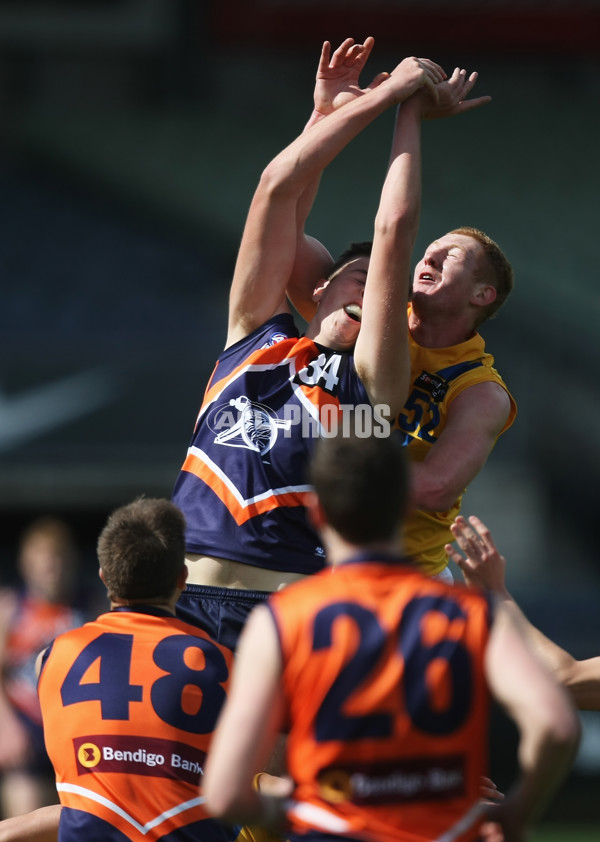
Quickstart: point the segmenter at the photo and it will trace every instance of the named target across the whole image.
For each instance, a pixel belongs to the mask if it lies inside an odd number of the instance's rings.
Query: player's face
[[[453,310],[458,308],[467,306],[478,281],[478,271],[483,254],[481,245],[472,237],[459,234],[446,234],[428,246],[422,259],[416,266],[413,280],[412,295],[413,300],[434,297]]]
[[[53,538],[42,535],[30,537],[23,548],[20,560],[20,568],[24,578],[28,584],[28,589],[40,596],[51,601],[56,601],[65,597],[73,576],[71,556]]]
[[[320,322],[320,336],[315,338],[329,347],[334,347],[342,350],[350,349],[354,346],[360,330],[364,292],[369,262],[369,258],[364,256],[352,259],[338,271],[317,294]]]

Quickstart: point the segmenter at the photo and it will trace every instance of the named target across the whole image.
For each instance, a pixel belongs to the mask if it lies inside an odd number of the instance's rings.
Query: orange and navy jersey
[[[267,602],[274,618],[282,652],[282,678],[288,723],[287,768],[296,785],[288,816],[293,834],[326,833],[379,842],[421,842],[433,839],[476,840],[481,776],[486,774],[489,695],[482,666],[492,615],[487,597],[460,585],[452,586],[431,580],[400,558],[357,558],[294,584],[270,596]]]
[[[20,593],[17,598],[16,611],[11,621],[5,644],[3,671],[3,681],[5,693],[13,706],[32,723],[41,725],[42,719],[36,687],[37,683],[35,664],[38,655],[55,637],[72,628],[82,625],[86,618],[83,611],[73,606],[57,603]]]
[[[199,838],[223,842],[234,839],[239,829],[226,829],[206,815],[200,787],[207,750],[226,692],[232,660],[230,651],[209,639],[203,632],[158,609],[138,607],[134,610],[118,609],[55,639],[44,660],[38,684],[47,750],[55,770],[57,788],[62,806],[59,842],[90,839],[181,842]]]
[[[418,345],[408,333],[411,364],[411,391],[402,411],[395,420],[394,428],[398,430],[408,448],[407,455],[411,461],[422,462],[445,428],[449,409],[454,399],[467,388],[482,382],[496,382],[506,390],[511,402],[510,413],[501,433],[511,426],[516,416],[516,403],[494,366],[494,357],[486,352],[483,338],[478,333],[463,343],[443,348],[429,348]],[[462,494],[448,511],[441,512],[415,510],[406,518],[403,545],[405,550],[429,576],[438,573],[448,564],[444,546],[454,540],[449,527],[461,509]]]
[[[173,501],[183,510],[187,523],[187,548],[190,553],[210,555],[266,568],[309,574],[323,568],[324,552],[316,532],[308,522],[305,507],[310,487],[307,483],[307,464],[316,438],[339,418],[344,406],[371,405],[356,372],[352,355],[327,349],[299,335],[290,314],[280,314],[222,353],[209,382],[187,455],[173,493]]]

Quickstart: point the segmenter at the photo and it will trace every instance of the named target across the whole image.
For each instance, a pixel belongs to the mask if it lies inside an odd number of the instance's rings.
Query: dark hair
[[[360,257],[370,257],[372,249],[372,241],[361,241],[359,242],[352,242],[349,246],[334,262],[329,271],[328,279],[331,279],[335,273],[351,260]]]
[[[479,243],[484,253],[484,263],[481,279],[492,284],[496,290],[496,298],[491,304],[484,308],[477,322],[476,327],[486,320],[493,317],[508,297],[513,288],[514,282],[514,274],[512,266],[499,245],[481,230],[467,226],[462,226],[448,233],[471,237]]]
[[[180,572],[185,563],[185,519],[179,508],[166,499],[140,498],[115,510],[110,516],[98,539],[97,552],[109,598],[121,600],[136,600],[169,597],[175,589]]]
[[[356,435],[345,435],[341,433],[333,437],[318,439],[310,466],[310,479],[329,523],[344,539],[358,545],[392,540],[406,512],[408,500],[408,469],[400,437],[394,434],[379,438],[373,435],[363,438]]]

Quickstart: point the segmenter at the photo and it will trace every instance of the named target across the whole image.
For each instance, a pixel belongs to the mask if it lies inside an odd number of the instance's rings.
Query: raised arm
[[[341,150],[382,112],[406,98],[429,81],[428,69],[411,58],[413,73],[400,76],[343,105],[325,120],[320,120],[306,130],[271,162],[264,171],[252,201],[241,242],[230,292],[228,345],[241,339],[273,315],[287,311],[286,286],[291,275],[296,253],[298,208],[304,194]]]
[[[313,99],[313,110],[305,128],[309,128],[345,104],[375,88],[390,75],[386,72],[379,73],[365,88],[360,88],[359,79],[374,45],[374,39],[368,36],[363,43],[355,43],[352,38],[347,38],[332,54],[330,41],[324,42],[317,71]],[[287,287],[287,294],[297,311],[309,322],[317,309],[312,295],[320,280],[328,277],[333,258],[325,245],[315,238],[305,233],[305,225],[317,194],[320,181],[319,176],[307,187],[299,201],[297,217],[297,242],[295,262]]]
[[[420,95],[403,104],[397,111],[390,161],[375,221],[372,251],[366,281],[362,308],[361,329],[355,346],[354,359],[357,372],[367,391],[372,404],[389,406],[392,417],[402,409],[408,393],[410,366],[408,351],[406,307],[408,299],[411,255],[418,229],[421,198],[421,118],[422,108]]]
[[[489,530],[479,518],[472,516],[466,519],[460,515],[451,528],[463,555],[452,545],[445,546],[450,558],[461,570],[466,583],[471,586],[482,587],[495,593],[508,605],[510,610],[518,617],[530,646],[537,656],[555,676],[570,692],[578,709],[600,710],[600,656],[579,661],[547,637],[527,620],[506,587],[505,576],[506,561],[496,547]]]
[[[359,79],[374,45],[374,39],[370,37],[361,44],[355,44],[352,39],[346,39],[332,55],[330,42],[324,43],[317,72],[314,93],[314,107],[307,128],[333,112],[344,104],[374,89],[390,76],[387,72],[378,73],[365,88],[360,88]],[[300,314],[309,322],[317,308],[312,296],[317,283],[327,275],[327,270],[332,261],[330,253],[319,240],[305,234],[304,227],[318,191],[319,178],[308,187],[302,199],[302,209],[297,218],[297,250],[295,263],[288,284],[288,297]],[[467,76],[467,70],[456,67],[451,77],[440,82],[437,86],[437,100],[430,98],[423,114],[424,121],[461,114],[491,102],[491,97],[485,96],[467,99],[479,76],[475,71]]]

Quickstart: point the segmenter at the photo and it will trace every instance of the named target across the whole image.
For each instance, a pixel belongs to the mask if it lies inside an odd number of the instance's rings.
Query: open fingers
[[[479,560],[483,554],[487,549],[480,537],[475,527],[470,525],[464,518],[458,518],[452,526],[451,530],[459,546],[467,556]]]
[[[463,113],[486,104],[491,101],[491,97],[487,95],[479,97],[469,100],[468,97],[478,79],[478,73],[474,71],[467,76],[467,70],[456,67],[448,81],[449,85],[452,90],[453,96],[459,111]]]
[[[331,58],[329,65],[331,67],[335,67],[339,66],[345,62],[349,54],[353,50],[357,47],[360,48],[361,45],[356,45],[353,38],[346,38],[334,52]]]
[[[344,64],[348,66],[355,66],[355,69],[360,73],[366,63],[375,42],[373,37],[369,35],[362,44],[358,43],[353,45],[348,51]]]
[[[318,67],[318,74],[322,73],[328,69],[330,64],[331,50],[331,44],[329,41],[325,41],[323,44]]]
[[[456,548],[451,544],[445,544],[445,551],[449,558],[461,569],[463,569],[462,565],[466,563],[466,560]]]
[[[491,536],[491,531],[477,516],[473,515],[469,517],[469,523],[484,547],[490,552],[497,552],[497,549]]]
[[[368,36],[365,40],[361,46],[360,58],[361,64],[364,66],[372,50],[375,43],[375,39],[371,36]]]

